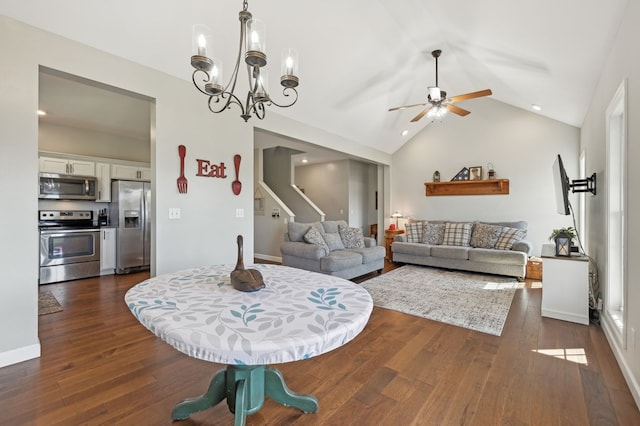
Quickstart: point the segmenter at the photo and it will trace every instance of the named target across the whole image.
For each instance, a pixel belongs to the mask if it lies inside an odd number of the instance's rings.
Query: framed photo
[[[472,166],[474,167],[469,167],[469,180],[482,180],[483,178],[483,170],[482,166]]]

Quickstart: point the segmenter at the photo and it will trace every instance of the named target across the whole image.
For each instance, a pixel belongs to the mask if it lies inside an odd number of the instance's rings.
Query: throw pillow
[[[303,238],[308,243],[317,245],[321,247],[325,251],[325,255],[330,253],[329,248],[321,233],[313,227],[311,227],[305,234]]]
[[[338,230],[345,248],[347,249],[360,248],[365,248],[364,239],[362,231],[360,228],[349,227],[343,225],[339,225]]]
[[[413,223],[408,223],[405,225],[406,227],[407,242],[412,243],[421,243],[423,238],[423,222],[415,222]]]
[[[469,246],[469,242],[471,237],[472,229],[472,223],[465,223],[461,222],[457,223],[446,222],[443,241],[443,245],[462,246]]]
[[[441,245],[444,239],[445,225],[444,223],[440,224],[434,224],[427,222],[425,224],[424,222],[422,243],[433,245]]]
[[[490,249],[495,248],[497,242],[502,232],[503,227],[499,226],[481,223],[476,223],[473,229],[470,244],[472,247],[481,248],[486,248]]]
[[[526,237],[527,231],[526,229],[520,229],[505,227],[504,226],[502,232],[495,246],[496,249],[503,250],[510,250],[515,242],[519,241]]]
[[[345,246],[342,241],[341,236],[337,231],[336,233],[330,232],[332,233],[326,232],[323,236],[326,243],[328,247],[330,252],[337,250],[344,250]]]

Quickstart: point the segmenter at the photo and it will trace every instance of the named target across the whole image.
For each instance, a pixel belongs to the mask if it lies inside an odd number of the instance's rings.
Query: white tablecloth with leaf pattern
[[[350,341],[364,329],[371,313],[373,304],[369,293],[358,285],[344,279],[288,267],[276,265],[258,264],[250,267],[262,273],[266,287],[256,292],[242,292],[234,289],[230,282],[230,273],[235,266],[223,265],[197,268],[154,277],[132,287],[125,295],[127,305],[138,320],[158,337],[178,350],[194,358],[231,365],[266,365],[301,360],[322,354],[339,347]]]

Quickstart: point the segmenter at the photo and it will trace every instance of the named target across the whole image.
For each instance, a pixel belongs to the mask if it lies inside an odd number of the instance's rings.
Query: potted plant
[[[571,256],[571,248],[573,245],[573,239],[576,238],[576,230],[572,227],[554,229],[550,235],[549,239],[554,241],[556,250],[556,256]]]

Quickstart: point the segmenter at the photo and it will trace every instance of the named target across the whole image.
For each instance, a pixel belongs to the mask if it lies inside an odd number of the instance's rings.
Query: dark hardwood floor
[[[308,360],[278,365],[291,389],[317,396],[320,408],[317,414],[305,414],[267,399],[262,409],[247,419],[249,425],[501,425],[640,425],[640,415],[599,325],[584,326],[540,317],[541,289],[529,281],[524,288],[517,291],[501,337],[492,336],[376,307],[366,328],[355,340],[334,351]],[[50,290],[64,307],[64,311],[39,317],[42,357],[0,369],[0,425],[170,425],[173,405],[186,398],[204,393],[213,374],[222,366],[190,358],[169,347],[138,323],[123,302],[124,293],[132,286],[148,277],[146,273],[112,276],[41,286],[39,291]],[[224,403],[174,425],[233,425],[233,416]]]

